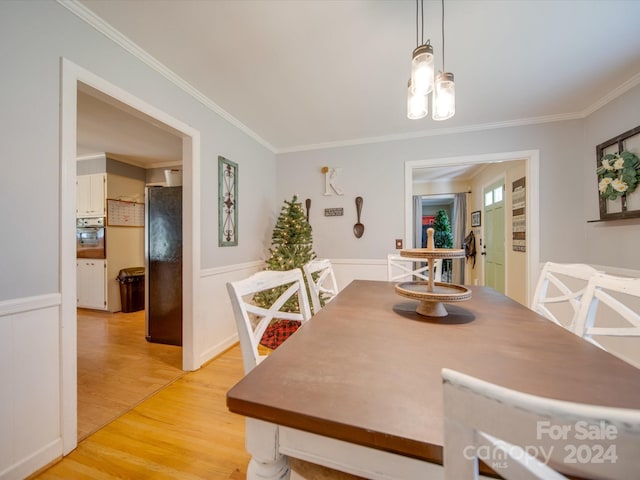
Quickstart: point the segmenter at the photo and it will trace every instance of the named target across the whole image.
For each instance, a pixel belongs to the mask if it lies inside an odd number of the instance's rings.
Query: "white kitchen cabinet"
[[[77,307],[103,310],[107,310],[107,286],[106,279],[107,275],[106,260],[94,259],[77,259]]]
[[[77,217],[102,217],[106,216],[106,212],[105,208],[106,202],[106,174],[93,174],[89,175],[83,175],[77,176]]]

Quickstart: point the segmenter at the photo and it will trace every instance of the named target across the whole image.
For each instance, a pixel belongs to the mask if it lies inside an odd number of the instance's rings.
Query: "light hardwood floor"
[[[249,456],[244,447],[244,418],[228,411],[226,407],[226,393],[243,375],[242,359],[239,346],[235,346],[198,371],[188,373],[81,442],[76,449],[58,463],[34,478],[46,480],[79,479],[132,479],[237,480],[245,478]]]
[[[144,316],[142,312],[112,315],[87,311],[78,311],[78,335],[87,336],[78,342],[79,386],[79,416],[85,430],[99,429],[78,443],[78,447],[56,464],[30,478],[48,480],[116,479],[244,480],[250,457],[245,449],[244,417],[229,412],[226,406],[226,392],[244,376],[240,345],[234,346],[195,372],[184,373],[179,369],[181,348],[147,343],[144,337]],[[313,480],[365,480],[348,474],[292,459],[292,479]],[[95,369],[106,369],[104,383],[98,383]],[[126,367],[133,363],[148,365],[148,371]],[[168,379],[168,387],[161,386]]]
[[[145,336],[144,311],[125,313],[113,313],[82,309],[78,309],[77,322],[78,412],[78,439],[82,440],[184,374],[181,368],[182,351],[180,347],[146,342]]]

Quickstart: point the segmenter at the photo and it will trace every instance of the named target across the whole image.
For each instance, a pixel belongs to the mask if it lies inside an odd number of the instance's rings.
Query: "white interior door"
[[[505,191],[504,180],[501,180],[484,188],[484,240],[483,253],[485,254],[484,275],[484,285],[491,287],[500,292],[505,293]]]

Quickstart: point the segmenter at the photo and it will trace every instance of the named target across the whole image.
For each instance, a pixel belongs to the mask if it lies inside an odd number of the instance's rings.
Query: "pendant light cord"
[[[442,6],[442,28],[441,26],[442,34],[442,71],[444,72],[446,71],[445,66],[445,32],[444,34],[445,25],[444,14],[445,16],[444,9],[444,0],[442,0],[441,4]]]
[[[420,0],[421,2],[421,44],[424,44],[424,0]]]
[[[416,0],[416,47],[424,44],[424,9],[423,0]],[[418,35],[420,30],[420,36]]]
[[[416,47],[420,46],[419,45],[419,38],[418,34],[419,30],[419,23],[418,19],[419,15],[419,0],[416,0]]]

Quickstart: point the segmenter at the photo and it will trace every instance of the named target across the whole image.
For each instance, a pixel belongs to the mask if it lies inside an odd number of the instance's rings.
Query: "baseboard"
[[[237,333],[212,346],[207,349],[200,355],[199,360],[201,366],[218,356],[239,342],[239,339]]]
[[[57,438],[34,453],[15,464],[0,472],[0,480],[17,480],[35,476],[35,472],[40,472],[57,461],[62,457],[62,450],[63,446],[61,438]]]

